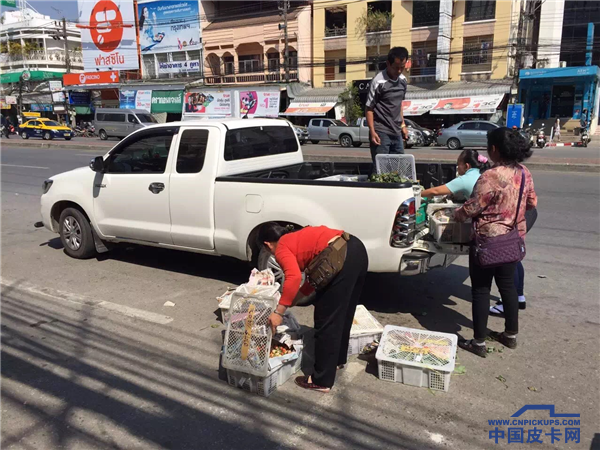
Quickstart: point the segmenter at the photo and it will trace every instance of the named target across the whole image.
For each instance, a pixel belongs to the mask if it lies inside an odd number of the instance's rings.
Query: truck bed
[[[319,186],[338,186],[360,188],[374,188],[383,189],[406,188],[413,186],[410,182],[402,183],[372,183],[368,181],[343,181],[323,180],[322,178],[330,177],[336,175],[371,175],[373,163],[366,162],[304,162],[304,163],[271,169],[243,173],[235,175],[222,176],[217,178],[217,182],[269,183],[278,184],[293,184]],[[428,188],[444,184],[455,178],[456,168],[455,164],[429,163],[416,163],[417,178],[422,186]]]

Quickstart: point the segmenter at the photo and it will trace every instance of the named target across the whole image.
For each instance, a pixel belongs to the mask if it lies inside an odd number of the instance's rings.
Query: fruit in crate
[[[275,344],[271,346],[270,357],[273,358],[283,356],[294,352],[286,346],[279,344]]]

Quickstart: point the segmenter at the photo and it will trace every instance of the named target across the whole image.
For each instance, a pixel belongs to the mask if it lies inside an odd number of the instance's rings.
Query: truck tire
[[[448,149],[453,150],[457,150],[461,148],[461,144],[459,140],[456,138],[452,138],[447,141],[447,145]]]
[[[317,144],[321,141],[317,140],[311,140],[311,143],[316,145]]]
[[[360,142],[355,142],[354,144],[353,142],[353,147],[357,148],[361,147],[362,143]]]
[[[346,134],[344,134],[340,136],[339,141],[341,146],[345,148],[348,148],[354,145],[354,144],[353,140],[351,136]]]
[[[280,284],[280,292],[282,289],[285,278],[283,271],[273,255],[263,247],[260,251],[258,257],[257,268],[260,270],[264,270],[270,268],[273,272],[275,276],[275,281]],[[294,306],[307,306],[313,303],[316,297],[314,292],[306,297],[301,298]],[[303,282],[304,280],[304,273],[303,276]]]
[[[108,136],[105,130],[101,129],[99,132],[99,136],[101,140],[107,140],[108,138]]]
[[[61,241],[64,247],[64,250],[67,255],[76,259],[88,259],[95,255],[96,253],[90,222],[78,208],[66,208],[61,214],[59,221],[59,232]]]

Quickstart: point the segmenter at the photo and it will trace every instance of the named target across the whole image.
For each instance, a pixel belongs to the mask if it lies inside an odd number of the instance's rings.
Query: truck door
[[[170,190],[167,166],[174,138],[180,127],[163,127],[140,132],[128,137],[116,146],[105,161],[105,172],[97,174],[94,180],[93,192],[94,200],[94,213],[100,233],[105,236],[159,243],[171,244],[171,221],[169,207],[169,196]]]
[[[214,180],[219,152],[207,152],[207,149],[219,149],[219,129],[212,127],[201,127],[195,126],[187,128],[182,127],[178,137],[177,153],[172,165],[170,181],[170,194],[171,232],[172,240],[175,245],[204,250],[214,250]]]

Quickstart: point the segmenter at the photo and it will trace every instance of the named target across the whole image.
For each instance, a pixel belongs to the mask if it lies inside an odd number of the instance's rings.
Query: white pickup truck
[[[274,260],[266,251],[259,257],[260,248],[255,241],[257,230],[265,222],[276,221],[296,227],[322,224],[354,234],[364,242],[369,256],[369,270],[373,272],[399,272],[413,274],[424,272],[433,264],[433,255],[442,257],[436,265],[445,265],[464,252],[464,245],[442,245],[420,238],[427,235],[426,225],[416,226],[414,189],[410,183],[373,183],[365,180],[371,169],[371,163],[305,162],[295,133],[291,125],[285,121],[265,119],[228,120],[169,123],[147,127],[130,134],[105,155],[96,157],[90,165],[54,176],[44,182],[41,204],[42,221],[35,224],[59,233],[66,253],[75,258],[87,258],[109,249],[112,243],[125,242],[214,255],[225,255],[278,269]],[[454,176],[454,165],[418,164],[419,178],[426,186],[443,183]]]

